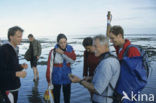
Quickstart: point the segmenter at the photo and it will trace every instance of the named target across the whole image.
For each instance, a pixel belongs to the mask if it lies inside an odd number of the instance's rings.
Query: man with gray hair
[[[112,103],[113,101],[114,100],[110,97],[113,97],[113,88],[115,88],[117,81],[119,77],[120,69],[120,65],[118,59],[109,52],[109,43],[107,38],[103,35],[99,35],[94,37],[93,45],[95,46],[95,55],[99,57],[100,57],[101,60],[96,68],[95,73],[93,77],[92,83],[90,83],[74,75],[70,74],[69,76],[72,82],[75,83],[79,83],[89,90],[89,91],[93,93],[92,102],[93,103]]]

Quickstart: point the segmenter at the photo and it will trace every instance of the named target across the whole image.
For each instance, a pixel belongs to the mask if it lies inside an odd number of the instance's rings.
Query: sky
[[[59,33],[63,33],[67,35],[81,35],[106,34],[106,28],[107,20],[106,16],[108,11],[111,11],[112,15],[112,20],[111,25],[120,25],[124,28],[125,34],[156,34],[156,0],[0,0],[0,37],[6,37],[8,29],[9,28],[16,25],[22,27],[24,30],[24,38],[30,33],[34,34],[37,37],[48,37],[57,35]]]

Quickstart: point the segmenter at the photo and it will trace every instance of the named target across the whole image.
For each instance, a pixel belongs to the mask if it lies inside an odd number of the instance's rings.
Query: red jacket
[[[95,53],[91,53],[86,51],[84,51],[84,65],[83,72],[83,76],[93,76],[94,74],[94,72],[98,64],[100,59],[99,58],[95,56]],[[87,57],[87,55],[88,55],[88,56]]]
[[[117,46],[115,46],[116,52],[119,60],[121,60],[123,57],[124,52],[127,47],[128,46],[132,43],[127,39],[126,38],[125,43],[121,51],[119,53],[120,48]],[[128,56],[129,57],[140,56],[140,53],[137,48],[133,47],[132,47],[130,48],[129,48],[127,57]]]

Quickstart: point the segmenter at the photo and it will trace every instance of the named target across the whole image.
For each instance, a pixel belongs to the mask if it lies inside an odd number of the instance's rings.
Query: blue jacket
[[[52,49],[49,55],[48,63],[47,74],[47,81],[50,82],[50,79],[52,80],[52,84],[70,84],[71,82],[68,76],[68,74],[72,73],[71,72],[71,68],[70,66],[73,62],[74,64],[75,58],[76,60],[76,55],[72,47],[73,46],[67,45],[66,47],[66,51],[64,51],[64,54],[60,54],[54,51],[55,52],[54,55],[54,60],[53,69],[52,76],[51,76],[52,78],[51,79],[50,76],[49,77],[50,73],[49,75],[50,69],[49,71],[50,67],[49,68],[50,64],[49,66],[50,61],[49,63],[51,57],[50,56],[52,55],[50,55],[53,50],[57,48],[58,48],[58,46],[57,44],[54,48],[54,49]]]

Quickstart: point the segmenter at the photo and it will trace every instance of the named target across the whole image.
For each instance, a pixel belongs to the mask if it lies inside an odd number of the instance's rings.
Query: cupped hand
[[[72,74],[70,74],[68,75],[70,79],[73,83],[77,83],[81,81],[82,80],[78,77]]]

